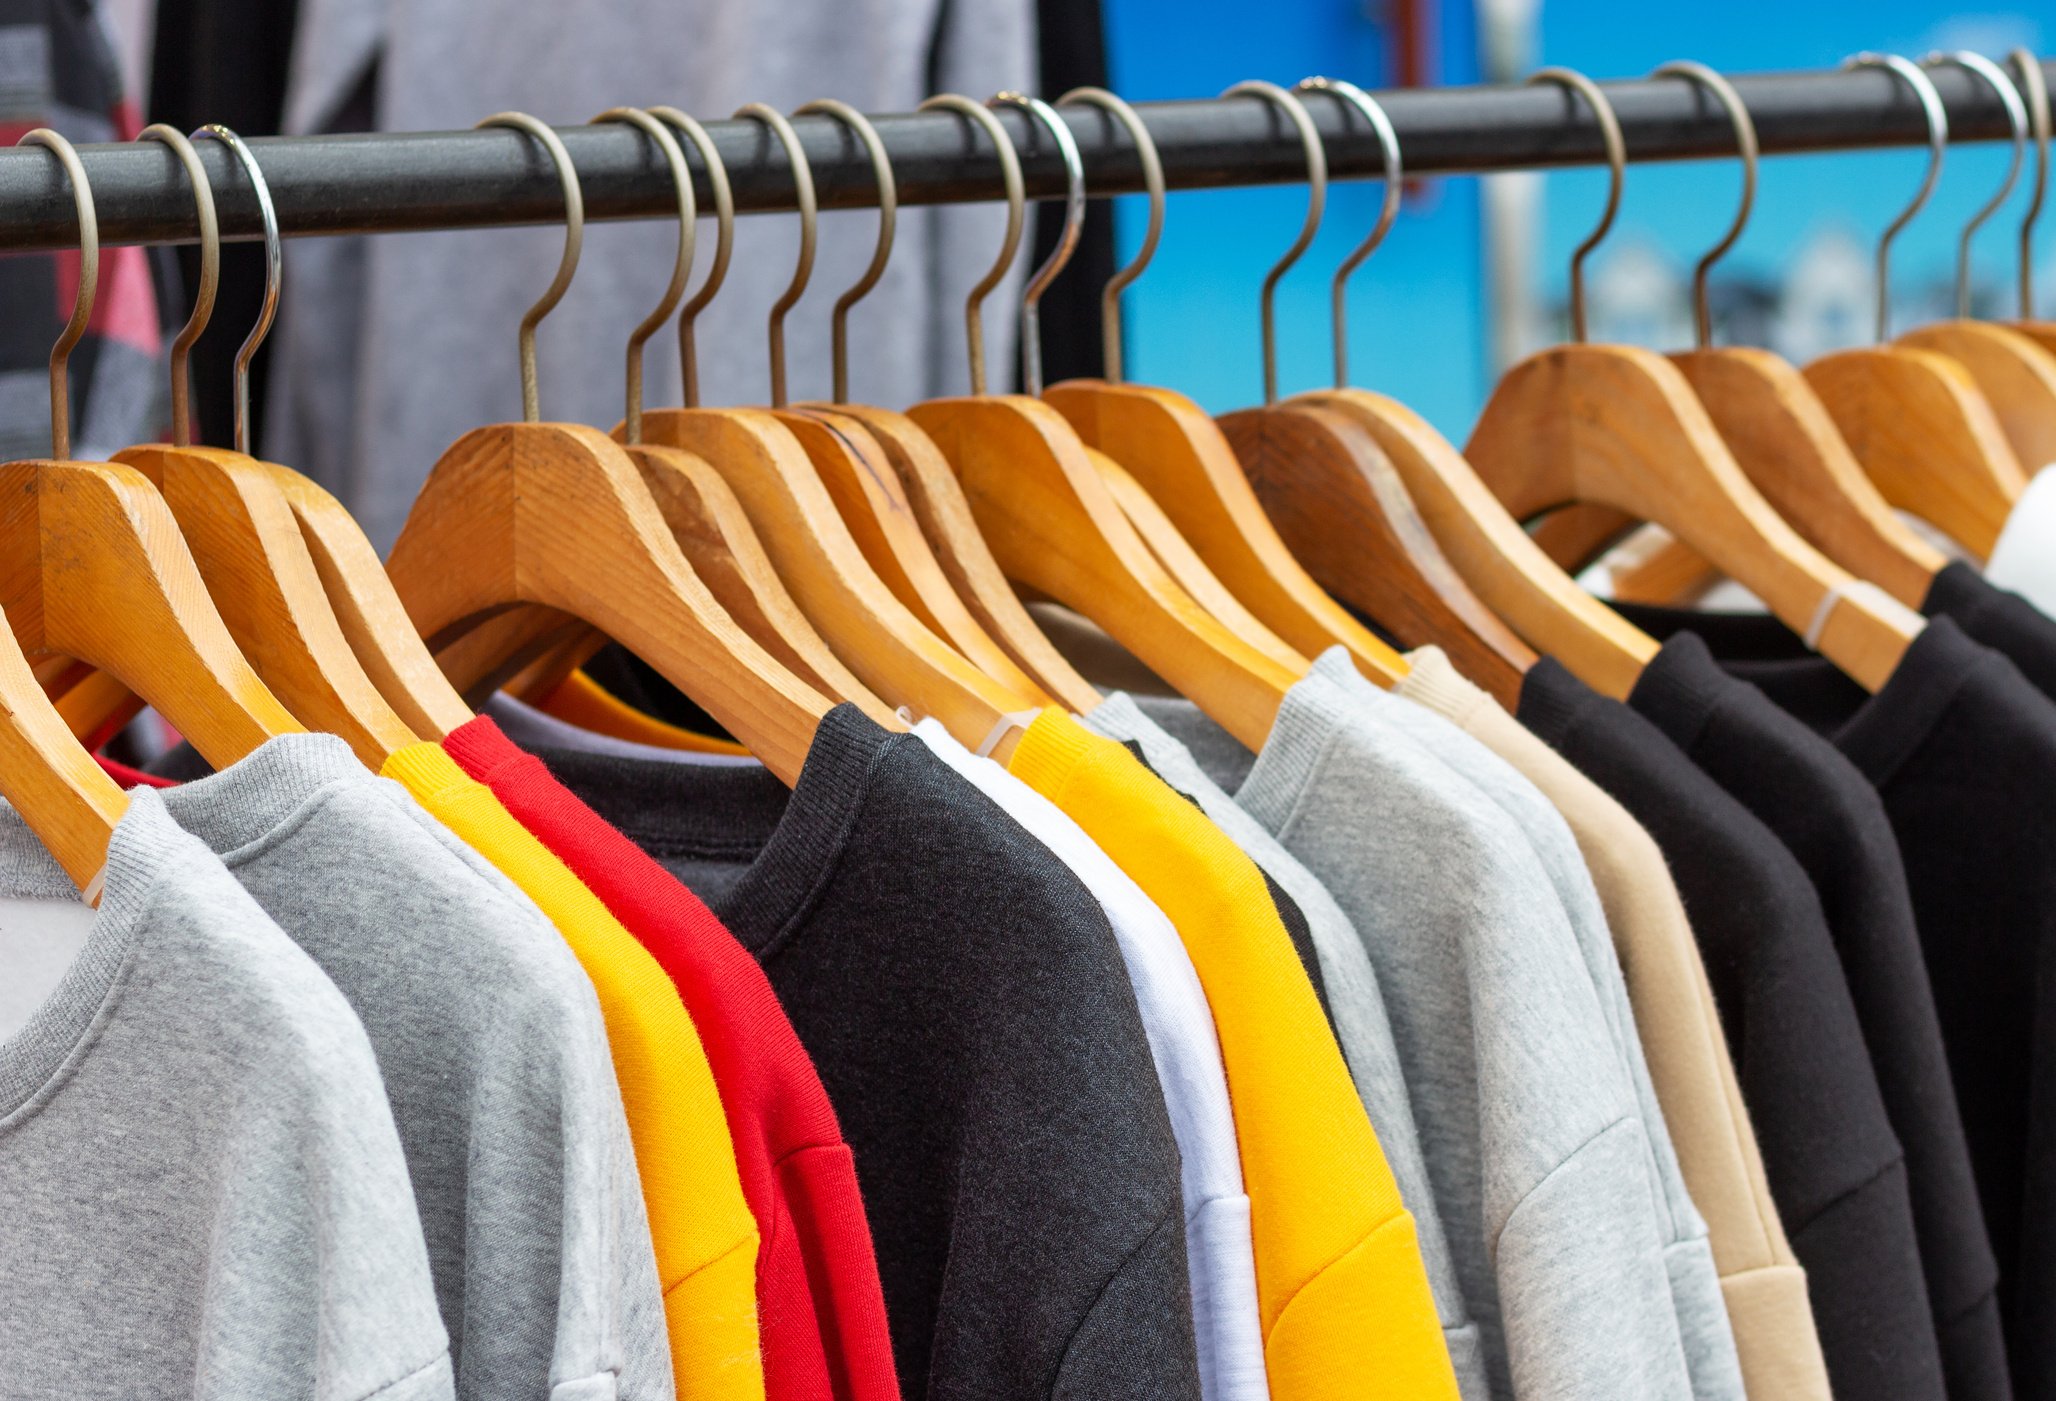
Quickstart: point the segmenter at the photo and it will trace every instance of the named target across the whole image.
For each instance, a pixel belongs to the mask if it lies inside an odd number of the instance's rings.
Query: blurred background
[[[1544,62],[1618,79],[1685,57],[1731,72],[1830,67],[1854,51],[2041,50],[2047,4],[1955,13],[1937,0],[1739,0],[1654,6],[1638,0],[896,0],[43,0],[0,0],[0,118],[18,132],[46,120],[81,141],[132,135],[141,121],[225,121],[245,134],[456,128],[510,106],[565,124],[617,103],[672,103],[710,120],[754,99],[782,108],[833,95],[869,111],[907,110],[928,93],[1105,84],[1134,101],[1211,95],[1244,78],[1348,77],[1367,89],[1514,80]],[[559,234],[531,229],[292,242],[280,326],[257,360],[257,446],[328,483],[385,544],[433,457],[465,428],[518,412],[513,323],[556,261]],[[1395,231],[1352,283],[1352,368],[1357,382],[1399,397],[1460,443],[1499,368],[1562,333],[1569,253],[1600,212],[1606,176],[1597,171],[1415,181]],[[1718,271],[1711,294],[1722,338],[1770,345],[1798,363],[1869,335],[1874,240],[1920,181],[1923,151],[1766,158],[1753,223]],[[1127,299],[1128,372],[1226,412],[1260,396],[1257,288],[1303,217],[1303,188],[1173,194],[1162,251]],[[905,216],[891,272],[853,321],[854,397],[892,406],[965,388],[960,299],[995,247],[1000,211],[989,205]],[[1690,341],[1689,269],[1731,217],[1740,173],[1732,161],[1631,166],[1620,221],[1591,264],[1592,335],[1667,350]],[[661,287],[675,231],[648,223],[595,227],[580,278],[541,336],[546,416],[609,424],[620,414],[620,341]],[[162,331],[183,315],[196,255],[114,254],[75,392],[84,445],[136,442],[163,413]],[[763,316],[791,271],[796,220],[744,219],[730,282],[702,321],[707,403],[764,401]],[[1952,147],[1936,198],[1894,250],[1895,326],[1908,327],[1949,311],[1957,231],[2003,178],[2005,143]],[[1280,289],[1281,393],[1319,386],[1329,378],[1327,278],[1377,215],[1378,184],[1336,185],[1319,241]],[[10,331],[0,367],[0,437],[38,438],[41,362],[62,315],[63,257],[0,260]],[[1048,378],[1098,371],[1097,286],[1143,227],[1139,196],[1093,218],[1085,252],[1045,303]],[[826,393],[826,310],[869,255],[873,215],[857,210],[824,217],[820,268],[791,320],[794,398]],[[229,441],[229,365],[261,295],[257,249],[230,248],[218,321],[198,353],[199,416],[207,442]],[[2026,181],[1978,242],[1974,281],[1981,310],[2011,298]],[[651,403],[676,402],[676,351],[664,335],[651,346]],[[1020,270],[988,306],[989,343],[1010,346]],[[2056,216],[2040,246],[2043,315],[2056,313]]]

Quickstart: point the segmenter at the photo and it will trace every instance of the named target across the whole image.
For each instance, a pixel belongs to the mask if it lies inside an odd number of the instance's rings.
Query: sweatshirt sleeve
[[[1112,1396],[1199,1400],[1201,1393],[1193,1328],[1182,1205],[1174,1202],[1109,1280],[1074,1332],[1049,1395],[1056,1401],[1083,1401]]]

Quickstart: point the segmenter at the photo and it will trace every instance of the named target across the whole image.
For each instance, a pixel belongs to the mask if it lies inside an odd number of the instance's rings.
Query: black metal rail
[[[558,182],[536,143],[512,130],[252,139],[286,234],[302,236],[553,223],[562,216]],[[1588,108],[1561,88],[1511,86],[1404,90],[1377,94],[1393,121],[1409,175],[1472,173],[1593,164],[1603,159],[1599,129]],[[1732,80],[1752,113],[1766,155],[1913,146],[1927,140],[1922,112],[1911,90],[1886,71],[1864,70],[1737,75]],[[1298,143],[1279,113],[1258,98],[1140,103],[1172,190],[1291,183],[1304,175]],[[82,146],[104,243],[177,243],[196,236],[190,191],[170,150],[149,143]],[[998,166],[982,135],[954,115],[881,115],[874,120],[891,154],[902,204],[973,203],[998,198]],[[1731,127],[1711,96],[1682,80],[1606,82],[1633,161],[1715,158],[1733,154]],[[580,175],[589,219],[610,220],[662,216],[671,200],[665,169],[643,136],[627,126],[561,128]],[[75,247],[74,203],[55,160],[43,149],[0,150],[0,250]],[[708,122],[742,212],[776,212],[792,208],[790,173],[781,148],[757,122]],[[874,204],[868,161],[848,130],[828,117],[796,118],[824,209]],[[1134,148],[1117,122],[1088,107],[1066,109],[1095,196],[1141,188]],[[1955,141],[2004,139],[2011,134],[2001,101],[1980,79],[1954,66],[1933,70]],[[1375,176],[1381,165],[1377,142],[1361,120],[1333,99],[1316,93],[1306,100],[1325,138],[1331,172],[1338,178]],[[213,180],[223,237],[252,240],[262,233],[250,187],[224,147],[205,141],[198,148]],[[999,113],[1018,144],[1031,197],[1061,197],[1065,178],[1052,141],[1023,112]],[[2044,61],[2045,77],[2056,88],[2056,62]]]

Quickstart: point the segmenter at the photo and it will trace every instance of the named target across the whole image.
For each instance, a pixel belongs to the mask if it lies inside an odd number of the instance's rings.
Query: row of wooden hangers
[[[1085,213],[1086,173],[1064,116],[1033,97],[930,98],[997,151],[1009,213],[1000,255],[966,300],[971,393],[896,410],[847,402],[847,318],[890,258],[897,209],[891,162],[871,123],[843,103],[810,103],[865,150],[877,183],[880,235],[869,267],[833,308],[833,398],[787,402],[783,321],[810,281],[816,205],[805,153],[788,119],[760,103],[740,109],[784,149],[803,226],[798,268],[769,316],[770,404],[713,409],[698,404],[694,323],[723,280],[734,230],[727,176],[705,128],[674,108],[612,109],[594,120],[632,124],[663,160],[675,187],[680,239],[665,294],[627,341],[625,417],[612,429],[540,420],[534,336],[576,272],[584,223],[579,178],[555,132],[523,113],[489,117],[555,164],[565,198],[566,242],[555,281],[519,323],[523,419],[466,433],[432,467],[385,565],[340,504],[298,473],[248,454],[247,365],[276,311],[282,263],[277,222],[254,155],[218,126],[264,213],[269,278],[262,317],[238,354],[235,451],[191,446],[184,358],[211,314],[219,242],[206,170],[178,132],[153,126],[192,181],[203,253],[193,315],[173,345],[173,438],[95,463],[69,459],[64,362],[91,314],[98,240],[84,168],[60,135],[29,133],[60,161],[77,200],[82,259],[76,308],[51,358],[53,457],[6,465],[0,603],[18,647],[0,646],[0,789],[90,895],[126,799],[84,747],[149,703],[218,767],[303,726],[340,734],[370,766],[407,744],[448,734],[497,686],[546,691],[611,638],[641,656],[789,783],[829,706],[848,701],[888,728],[931,714],[967,743],[1003,756],[1038,706],[1088,710],[1099,696],[1044,633],[1022,597],[1054,601],[1095,624],[1242,741],[1257,747],[1310,656],[1339,644],[1374,682],[1393,684],[1408,667],[1393,645],[1441,644],[1468,674],[1508,701],[1540,652],[1611,694],[1625,694],[1656,645],[1578,585],[1521,524],[1553,508],[1599,509],[1665,525],[1869,687],[1886,677],[1918,625],[1911,582],[1878,563],[1900,526],[1876,495],[1920,513],[1961,458],[1931,451],[1951,435],[1980,444],[1986,475],[2021,471],[1976,370],[1925,344],[1829,357],[1802,374],[1763,352],[1705,348],[1704,274],[1742,224],[1700,266],[1701,350],[1676,357],[1584,342],[1581,269],[1617,208],[1626,152],[1605,95],[1581,75],[1551,68],[1534,75],[1593,107],[1614,177],[1604,218],[1573,259],[1574,342],[1528,358],[1502,379],[1463,453],[1395,400],[1346,385],[1344,286],[1393,224],[1403,169],[1394,129],[1374,98],[1339,80],[1240,84],[1226,93],[1267,103],[1307,155],[1308,213],[1296,242],[1262,282],[1264,403],[1214,420],[1177,392],[1122,381],[1118,298],[1152,258],[1164,218],[1164,179],[1145,124],[1113,94],[1085,88],[1059,99],[1125,131],[1142,161],[1151,219],[1139,253],[1104,291],[1107,378],[1040,385],[1037,300],[1069,258]],[[1383,148],[1387,198],[1376,227],[1334,275],[1336,388],[1277,400],[1273,292],[1320,224],[1328,174],[1309,99],[1369,123]],[[1022,292],[1027,393],[987,392],[981,306],[1015,259],[1026,211],[1019,157],[994,109],[1021,111],[1067,172],[1065,235]],[[642,347],[677,311],[684,408],[643,410]],[[705,281],[687,298],[699,211],[676,132],[696,147],[714,197],[718,242]],[[1732,115],[1752,190],[1755,137],[1733,88],[1699,64],[1659,69],[1708,90]],[[1912,84],[1940,134],[1944,116],[1924,73],[1901,59],[1863,57]],[[1916,372],[1946,387],[1944,413],[1905,393]]]

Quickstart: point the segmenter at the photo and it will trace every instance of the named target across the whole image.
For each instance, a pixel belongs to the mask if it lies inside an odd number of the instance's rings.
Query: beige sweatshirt
[[[1590,870],[1612,932],[1652,1078],[1691,1196],[1706,1221],[1750,1401],[1829,1401],[1831,1391],[1807,1296],[1806,1276],[1788,1244],[1769,1189],[1708,982],[1682,903],[1655,842],[1627,811],[1459,673],[1440,650],[1431,646],[1410,654],[1411,671],[1395,692],[1451,720],[1519,771],[1559,809],[1571,829]]]

